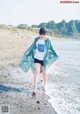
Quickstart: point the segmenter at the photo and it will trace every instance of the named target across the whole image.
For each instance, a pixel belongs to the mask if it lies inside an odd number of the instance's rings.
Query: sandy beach
[[[33,88],[34,86],[33,81],[33,77],[34,77],[30,69],[28,72],[29,73],[24,73],[18,66],[25,51],[31,44],[36,36],[29,36],[28,34],[18,33],[12,33],[11,31],[5,30],[0,30],[0,107],[4,105],[9,105],[9,112],[7,113],[14,114],[56,114],[56,113],[52,106],[48,101],[49,97],[43,90],[43,79],[42,75],[39,76],[38,83],[38,92],[36,96],[32,96]]]

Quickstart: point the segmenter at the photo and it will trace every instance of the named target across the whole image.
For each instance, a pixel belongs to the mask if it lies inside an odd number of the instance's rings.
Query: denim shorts
[[[34,63],[40,63],[43,67],[44,65],[43,60],[39,60],[35,58],[34,59]]]

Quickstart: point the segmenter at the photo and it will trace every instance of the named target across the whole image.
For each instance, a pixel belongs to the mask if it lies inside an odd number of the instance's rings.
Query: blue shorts
[[[35,58],[34,59],[34,63],[40,63],[43,67],[44,65],[43,60],[39,60]]]

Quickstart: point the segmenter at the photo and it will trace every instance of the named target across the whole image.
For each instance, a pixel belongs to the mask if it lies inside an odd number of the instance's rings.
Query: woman
[[[42,27],[39,31],[39,37],[35,38],[34,42],[32,44],[27,50],[24,55],[20,64],[19,65],[25,73],[26,72],[27,72],[31,66],[32,71],[34,74],[34,90],[33,95],[36,95],[37,91],[37,87],[38,77],[41,72],[43,74],[44,82],[44,88],[45,92],[46,90],[47,77],[46,72],[50,66],[58,57],[58,56],[54,50],[53,51],[53,46],[51,44],[51,40],[50,42],[49,38],[46,37],[46,33],[47,33],[46,29]]]

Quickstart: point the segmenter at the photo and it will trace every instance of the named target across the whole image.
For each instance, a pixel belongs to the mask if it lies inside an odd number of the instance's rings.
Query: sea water
[[[49,103],[50,101],[53,107],[57,113],[58,114],[80,114],[80,41],[78,40],[58,40],[60,41],[56,41],[52,42],[53,46],[55,50],[59,56],[60,57],[56,60],[57,61],[53,63],[50,68],[47,75],[48,75],[48,91],[46,93],[50,96]]]

